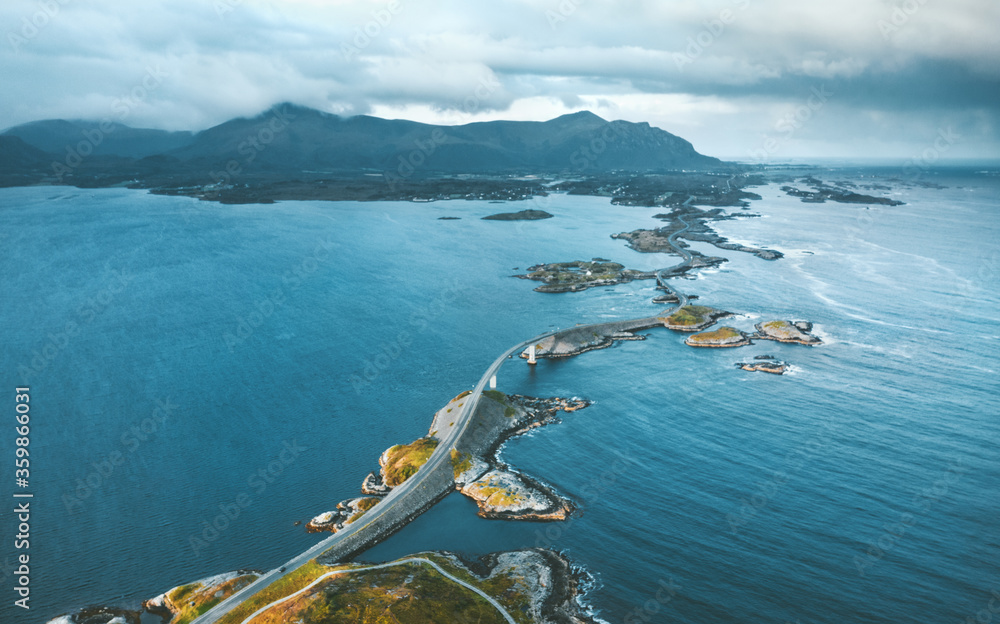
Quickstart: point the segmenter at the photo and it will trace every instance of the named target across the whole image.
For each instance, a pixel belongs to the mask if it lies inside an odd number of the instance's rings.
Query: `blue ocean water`
[[[263,206],[224,206],[121,189],[22,188],[0,190],[0,320],[5,327],[0,362],[12,408],[14,387],[30,383],[32,399],[31,618],[0,599],[0,621],[41,621],[91,603],[134,604],[173,586],[225,570],[276,567],[319,539],[296,525],[354,494],[384,448],[425,434],[434,410],[477,380],[499,351],[550,328],[655,313],[652,281],[562,295],[541,295],[510,274],[538,262],[604,257],[640,269],[662,268],[676,259],[631,251],[609,234],[657,225],[655,209],[612,206],[606,198],[555,196],[539,204],[556,218],[537,222],[489,222],[478,217],[526,205],[460,201],[425,204],[289,202]],[[949,622],[977,616],[1000,588],[1000,420],[996,406],[1000,287],[1000,185],[996,177],[952,171],[935,177],[946,189],[900,187],[900,208],[803,204],[768,185],[751,208],[763,217],[720,223],[717,230],[733,239],[780,249],[787,257],[774,263],[696,243],[695,248],[731,261],[679,286],[705,303],[745,315],[726,322],[744,329],[769,318],[808,319],[828,343],[816,348],[765,343],[738,350],[693,350],[666,330],[650,332],[649,339],[530,368],[515,360],[500,372],[500,389],[524,394],[588,397],[595,405],[505,446],[502,459],[582,502],[583,512],[563,525],[479,520],[472,503],[455,494],[362,558],[387,559],[424,549],[449,549],[470,555],[538,545],[561,549],[596,578],[587,600],[607,622]],[[737,371],[733,363],[768,353],[793,363],[794,373],[781,377]],[[14,518],[3,513],[1,556],[13,560]],[[0,457],[14,457],[13,434],[0,437]],[[829,172],[858,179],[870,172]]]

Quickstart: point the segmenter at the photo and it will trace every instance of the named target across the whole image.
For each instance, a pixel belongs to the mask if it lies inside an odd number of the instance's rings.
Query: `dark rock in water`
[[[438,220],[458,220],[462,219],[460,217],[444,216],[443,217],[439,217]]]
[[[773,360],[759,361],[751,363],[737,363],[736,367],[752,372],[763,372],[780,375],[784,374],[788,368],[788,364],[784,362]]]
[[[776,360],[775,356],[769,355],[759,355],[754,357],[755,360]]]
[[[486,220],[515,221],[522,220],[538,220],[552,218],[553,215],[545,211],[529,209],[513,213],[500,213],[482,218]]]

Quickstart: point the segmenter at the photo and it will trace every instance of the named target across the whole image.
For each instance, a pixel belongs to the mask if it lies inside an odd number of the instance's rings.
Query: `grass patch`
[[[256,575],[249,574],[237,577],[215,586],[206,587],[199,583],[193,583],[179,587],[168,594],[168,598],[178,611],[171,620],[171,624],[187,624],[203,614],[223,600],[251,583],[256,579]]]
[[[693,342],[714,342],[727,340],[742,337],[742,333],[734,328],[730,327],[723,327],[714,331],[697,334],[689,338]]]
[[[499,390],[489,390],[483,391],[483,395],[501,404],[506,405],[506,395]]]
[[[320,565],[314,561],[310,561],[298,569],[269,585],[246,601],[239,605],[219,620],[219,624],[240,624],[253,613],[262,607],[302,589],[319,577],[335,568]],[[266,621],[263,617],[255,622]]]
[[[461,393],[451,400],[450,402],[455,402],[471,394],[471,390],[466,390]]]
[[[426,563],[413,563],[377,570],[368,570],[333,576],[323,581],[309,592],[259,616],[253,624],[284,624],[288,622],[302,622],[311,624],[348,622],[366,624],[398,623],[403,624],[432,624],[455,623],[502,624],[506,621],[500,613],[480,596],[444,576]],[[529,600],[518,577],[511,574],[499,574],[488,580],[483,580],[454,565],[447,558],[422,553],[420,557],[433,561],[450,574],[479,588],[502,604],[520,624],[528,624],[527,609]],[[250,613],[277,598],[258,604]]]
[[[431,456],[440,442],[436,439],[428,437],[419,439],[408,445],[399,445],[391,447],[386,453],[386,463],[383,470],[386,484],[392,487],[397,486],[413,475]]]
[[[712,308],[704,306],[684,306],[669,316],[659,318],[669,325],[680,326],[685,327],[698,325],[709,320],[710,316],[714,311]]]
[[[451,460],[454,472],[455,479],[472,467],[472,457],[470,454],[461,452],[456,449],[451,449]]]

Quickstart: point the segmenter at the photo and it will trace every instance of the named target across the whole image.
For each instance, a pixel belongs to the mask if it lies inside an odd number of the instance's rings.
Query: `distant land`
[[[366,116],[343,117],[291,104],[280,104],[255,117],[234,119],[200,132],[174,132],[133,128],[114,122],[50,120],[37,121],[7,129],[0,136],[0,163],[5,168],[3,184],[9,186],[18,182],[17,174],[72,182],[78,178],[126,181],[161,176],[185,176],[191,184],[246,183],[245,177],[260,175],[382,173],[402,179],[417,175],[578,171],[582,172],[703,170],[724,167],[720,160],[699,154],[688,141],[646,123],[607,121],[590,112],[579,112],[543,122],[496,121],[444,126]]]
[[[283,200],[424,201],[467,199],[498,201],[523,200],[559,192],[610,197],[613,204],[677,208],[682,206],[745,207],[760,196],[744,189],[765,183],[764,167],[725,162],[697,152],[690,142],[649,124],[606,120],[586,110],[545,121],[495,121],[446,126],[365,116],[343,117],[292,104],[280,104],[254,117],[234,119],[197,133],[134,128],[110,121],[43,120],[12,127],[0,133],[0,187],[63,185],[84,188],[128,187],[165,195],[182,195],[229,204],[270,203]],[[786,176],[779,181],[812,186],[809,192],[789,185],[782,190],[811,204],[827,201],[895,205],[900,203],[885,197],[886,186],[871,187],[882,196],[860,194],[857,187],[820,185],[813,177]]]

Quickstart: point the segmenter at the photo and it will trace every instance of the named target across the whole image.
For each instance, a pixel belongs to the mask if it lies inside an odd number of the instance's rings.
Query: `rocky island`
[[[812,323],[804,321],[795,321],[777,320],[763,323],[759,323],[755,325],[757,332],[754,337],[763,340],[773,340],[778,342],[804,344],[812,346],[822,344],[822,340],[810,333],[813,327]]]
[[[534,265],[528,268],[529,274],[514,275],[518,278],[544,282],[541,286],[535,288],[535,292],[553,293],[576,292],[590,288],[627,283],[635,280],[656,279],[656,273],[625,269],[624,265],[595,258],[591,262],[579,261]]]
[[[543,210],[527,209],[518,212],[510,213],[501,213],[488,216],[481,218],[485,220],[512,221],[531,220],[539,220],[553,218],[553,215]]]
[[[747,335],[735,328],[724,326],[715,331],[699,333],[688,338],[684,341],[688,346],[703,348],[732,348],[746,346],[752,344]]]
[[[772,356],[756,356],[753,362],[736,363],[736,367],[746,371],[755,372],[763,372],[772,374],[781,375],[785,373],[789,366],[786,362],[779,361]]]
[[[667,329],[684,332],[698,332],[711,326],[719,319],[731,317],[732,313],[705,306],[697,306],[687,305],[666,316],[659,318]]]
[[[859,193],[842,185],[838,186],[830,185],[810,175],[800,181],[812,187],[813,191],[804,191],[791,186],[784,186],[780,189],[791,197],[799,197],[803,203],[824,203],[828,201],[853,204],[867,204],[891,206],[903,206],[904,202],[896,200],[883,196],[874,196]],[[889,187],[881,186],[877,190],[890,190]]]

